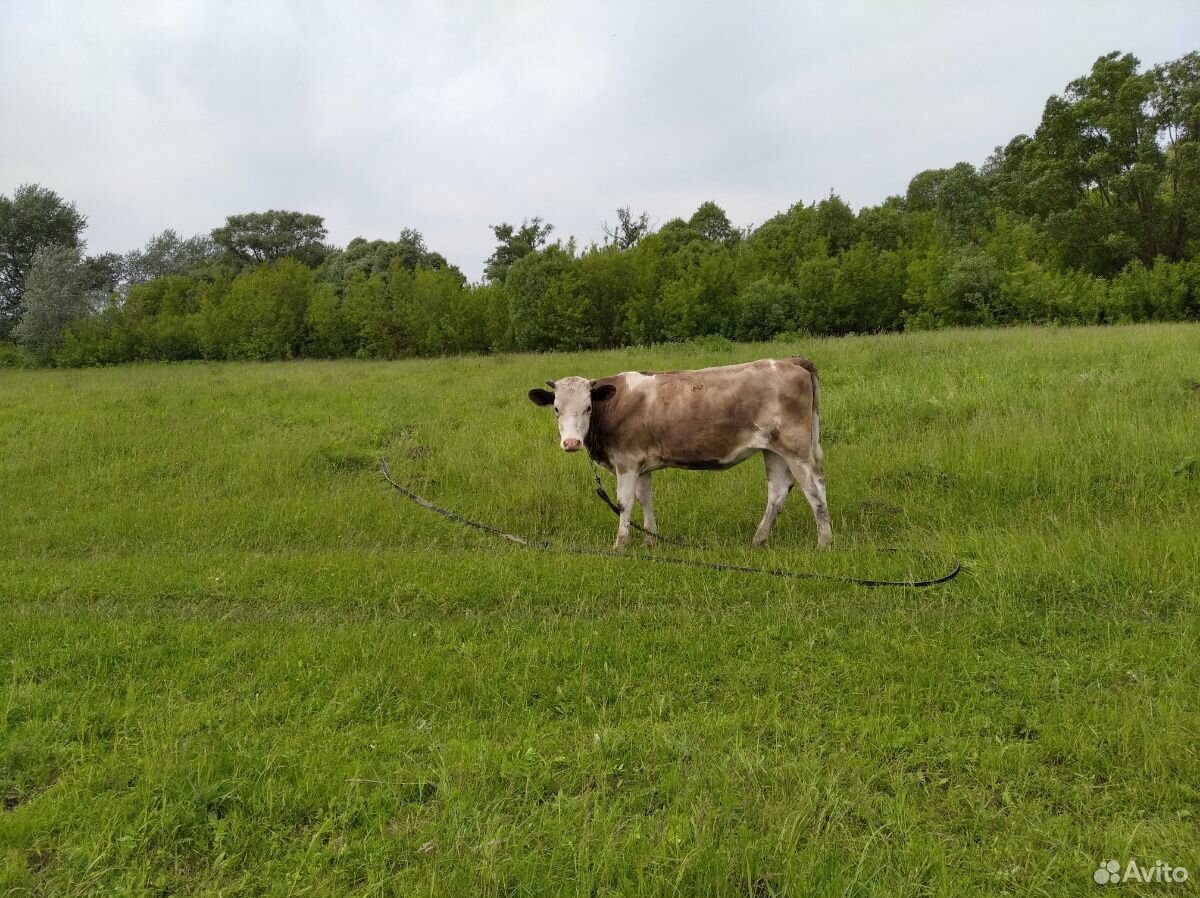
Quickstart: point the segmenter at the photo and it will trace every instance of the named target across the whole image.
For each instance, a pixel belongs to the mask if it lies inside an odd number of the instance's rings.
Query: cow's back
[[[594,405],[588,448],[596,458],[606,461],[615,456],[646,459],[650,467],[670,466],[696,468],[725,467],[758,448],[764,448],[773,433],[784,427],[807,427],[813,404],[815,368],[807,359],[766,359],[742,364],[683,371],[627,372],[598,380],[597,384],[611,384],[617,389],[612,399]]]

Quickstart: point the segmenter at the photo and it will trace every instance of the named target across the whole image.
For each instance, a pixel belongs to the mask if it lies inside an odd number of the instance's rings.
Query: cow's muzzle
[[[567,438],[562,441],[562,448],[567,452],[575,452],[582,448],[582,441],[576,438]]]

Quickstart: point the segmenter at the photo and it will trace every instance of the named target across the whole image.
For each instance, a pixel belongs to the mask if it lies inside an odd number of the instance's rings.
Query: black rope
[[[765,575],[782,578],[818,580],[851,584],[870,588],[881,587],[928,587],[951,581],[961,572],[961,563],[957,562],[949,573],[933,579],[901,581],[849,577],[812,572],[752,567],[718,562],[709,562],[659,555],[635,556],[639,560],[717,571]],[[433,503],[394,480],[391,475],[385,458],[381,458],[381,469],[384,479],[402,495],[417,504],[444,517],[467,526],[501,537],[524,547],[548,551],[557,550],[571,554],[615,558],[629,558],[615,551],[532,540],[465,517]],[[605,492],[600,498],[607,498]]]
[[[539,544],[480,522],[469,519],[433,503],[398,483],[392,478],[385,458],[381,458],[381,468],[384,478],[398,491],[407,498],[419,505],[457,522],[504,538],[521,545],[542,547],[549,546],[548,542]]]
[[[595,493],[610,509],[619,518],[621,514],[620,506],[614,502],[606,490],[600,477],[595,461],[589,455],[589,461],[595,486]],[[631,519],[629,523],[631,527],[655,540],[663,542],[682,548],[705,549],[706,547],[700,546],[681,540],[661,535],[657,532],[651,532]]]

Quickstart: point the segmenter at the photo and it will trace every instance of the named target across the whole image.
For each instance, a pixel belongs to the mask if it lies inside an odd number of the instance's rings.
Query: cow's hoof
[[[656,537],[650,535],[646,535],[643,539],[643,545],[650,548],[655,547],[657,543]]]

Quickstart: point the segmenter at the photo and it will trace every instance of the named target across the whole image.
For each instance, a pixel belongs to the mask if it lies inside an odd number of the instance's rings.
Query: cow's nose
[[[579,450],[582,446],[581,440],[574,438],[567,438],[562,441],[562,448],[568,452],[574,452]]]

